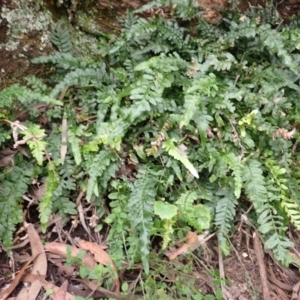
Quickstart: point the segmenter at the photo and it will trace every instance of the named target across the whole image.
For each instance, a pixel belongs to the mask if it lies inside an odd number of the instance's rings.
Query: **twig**
[[[82,205],[81,200],[85,194],[83,191],[80,191],[80,192],[76,200],[76,204],[79,215],[79,218],[83,227],[88,234],[90,238],[94,241],[96,241],[95,240],[91,234],[90,230],[89,229],[86,224],[84,216],[83,206]]]
[[[263,294],[263,299],[266,300],[271,300],[269,288],[268,284],[266,271],[264,262],[263,258],[264,254],[260,243],[259,236],[258,232],[256,230],[253,234],[254,248],[258,263],[260,276],[261,278]]]
[[[219,266],[220,278],[222,279],[221,284],[221,288],[224,299],[227,299],[226,295],[226,291],[224,287],[225,277],[224,266],[223,261],[222,252],[219,242],[218,244],[218,252],[219,262]]]

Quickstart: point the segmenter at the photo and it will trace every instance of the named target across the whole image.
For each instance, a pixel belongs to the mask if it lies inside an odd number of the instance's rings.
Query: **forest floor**
[[[92,280],[81,279],[78,275],[78,263],[73,262],[66,264],[68,257],[66,245],[72,245],[73,249],[87,249],[93,254],[93,258],[87,257],[93,261],[105,265],[112,261],[106,251],[105,235],[91,233],[88,223],[89,219],[85,212],[85,226],[80,225],[80,220],[75,218],[64,223],[60,217],[56,216],[50,222],[46,233],[42,235],[40,226],[35,217],[34,205],[25,212],[28,221],[33,222],[20,227],[16,234],[13,248],[10,255],[3,251],[0,255],[0,299],[51,299],[49,295],[52,290],[52,299],[56,300],[69,299],[75,299],[75,295],[86,298],[99,299],[152,299],[136,289],[142,279],[142,271],[140,263],[128,269],[124,261],[124,269],[115,272],[113,276],[114,286],[110,290],[94,284]],[[236,234],[230,238],[232,245],[231,253],[226,257],[220,256],[216,235],[211,236],[209,240],[196,249],[193,254],[179,255],[174,260],[170,260],[165,256],[160,263],[166,267],[164,272],[158,271],[156,280],[158,284],[165,283],[168,287],[176,286],[177,275],[175,269],[180,265],[184,265],[192,262],[192,271],[183,275],[187,280],[193,278],[195,282],[195,288],[203,295],[214,295],[216,297],[203,299],[235,299],[239,300],[250,299],[290,299],[295,300],[300,299],[299,287],[300,279],[297,268],[292,266],[284,267],[273,259],[271,252],[264,254],[261,241],[256,231],[244,223],[236,224]],[[289,234],[295,245],[295,253],[300,252],[300,242],[299,234],[290,229]],[[128,286],[126,293],[119,294],[118,290],[126,282]],[[223,298],[218,298],[217,288],[222,290]],[[158,266],[152,265],[150,260],[150,267],[154,273]],[[153,245],[153,256],[158,255]],[[33,263],[31,257],[35,258]],[[162,297],[158,299],[166,299]]]

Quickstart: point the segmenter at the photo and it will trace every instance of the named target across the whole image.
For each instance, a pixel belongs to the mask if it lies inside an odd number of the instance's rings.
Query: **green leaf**
[[[141,166],[138,173],[137,178],[134,184],[130,197],[128,205],[129,216],[131,224],[131,226],[137,230],[138,235],[140,243],[140,250],[142,258],[143,266],[147,275],[149,272],[149,262],[148,262],[150,250],[149,251],[150,243],[150,233],[154,211],[154,206],[156,194],[156,184],[157,178],[153,174],[149,166]]]
[[[164,220],[169,220],[176,216],[178,211],[178,208],[174,205],[170,204],[166,202],[160,201],[156,201],[154,204],[154,213]]]
[[[191,163],[187,157],[185,151],[180,151],[174,144],[175,140],[174,139],[170,139],[170,140],[165,141],[162,146],[163,148],[167,150],[168,154],[175,158],[177,160],[181,162],[190,172],[194,177],[199,178],[198,172],[197,172],[195,168]]]
[[[52,212],[53,198],[53,194],[57,188],[59,183],[57,177],[56,171],[53,165],[50,161],[48,164],[48,176],[45,185],[45,194],[40,200],[39,209],[39,213],[41,224],[42,232],[45,233],[47,229],[47,224],[49,220],[49,218],[53,211]]]
[[[42,140],[45,136],[45,130],[40,128],[38,125],[34,124],[30,124],[28,127],[21,132],[24,136],[22,142],[27,143],[30,149],[32,154],[37,161],[39,165],[42,165],[45,152],[46,142]]]

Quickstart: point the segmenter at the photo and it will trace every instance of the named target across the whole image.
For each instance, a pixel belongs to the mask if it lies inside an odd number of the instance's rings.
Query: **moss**
[[[4,4],[1,11],[2,19],[4,19],[0,22],[7,22],[7,42],[3,43],[0,43],[0,49],[4,49],[8,51],[13,51],[17,49],[22,45],[21,41],[29,35],[39,32],[39,40],[35,42],[39,43],[39,49],[42,50],[50,45],[49,38],[49,30],[52,24],[52,20],[51,13],[46,10],[42,9],[42,5],[38,1],[18,0],[13,0],[9,3],[9,7]]]

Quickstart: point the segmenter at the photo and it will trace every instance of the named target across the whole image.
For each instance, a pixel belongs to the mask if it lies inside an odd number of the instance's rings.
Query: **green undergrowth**
[[[228,11],[218,25],[207,24],[200,18],[197,6],[189,1],[179,1],[170,18],[158,14],[145,19],[134,13],[128,13],[121,34],[109,40],[99,39],[99,52],[102,58],[96,61],[89,57],[75,55],[67,27],[56,28],[51,38],[58,50],[47,56],[35,58],[33,62],[47,64],[56,70],[50,77],[44,80],[34,77],[27,78],[25,85],[13,85],[0,92],[0,149],[18,147],[12,163],[0,168],[0,238],[5,248],[9,249],[16,224],[22,221],[22,197],[34,180],[43,181],[46,187],[44,196],[40,199],[39,208],[40,221],[44,230],[51,214],[57,212],[66,217],[77,213],[75,200],[80,190],[85,193],[87,201],[93,204],[100,220],[95,231],[109,228],[107,239],[110,254],[119,269],[126,260],[130,267],[142,261],[145,274],[151,273],[151,257],[159,255],[173,242],[185,236],[188,231],[217,231],[219,244],[225,255],[230,252],[230,245],[227,239],[242,211],[250,210],[248,221],[258,229],[265,241],[265,249],[271,249],[276,259],[285,264],[292,262],[288,251],[294,245],[285,234],[290,223],[300,230],[299,201],[300,197],[298,139],[297,127],[299,118],[300,30],[296,21],[284,25],[271,18],[251,17]],[[26,111],[26,117],[17,122],[19,111]],[[38,109],[38,103],[44,103],[45,110]],[[155,254],[152,247],[155,240],[156,246]]]

